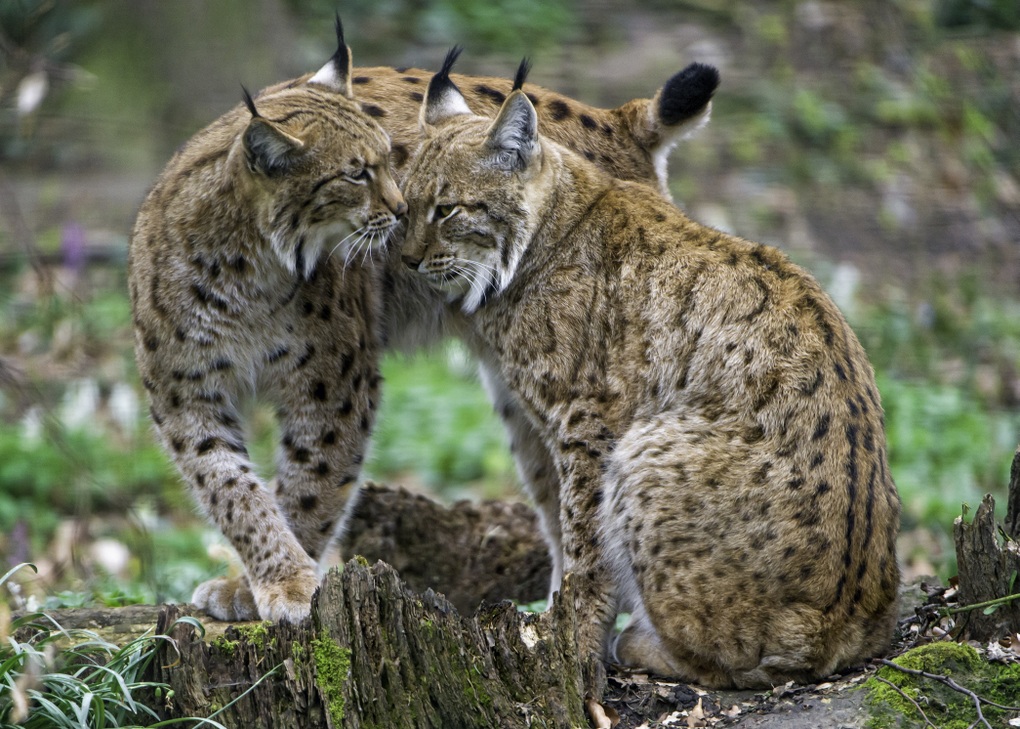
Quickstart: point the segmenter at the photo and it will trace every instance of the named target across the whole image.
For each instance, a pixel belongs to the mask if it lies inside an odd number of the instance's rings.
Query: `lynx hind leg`
[[[672,651],[665,645],[641,607],[632,614],[629,622],[612,644],[609,659],[621,666],[661,676],[687,678],[709,688],[727,687],[733,684],[731,678],[718,667]]]
[[[240,621],[257,620],[259,616],[253,593],[245,576],[231,578],[223,577],[211,579],[198,585],[193,594],[191,601],[196,607],[219,620],[228,621]]]
[[[779,534],[784,524],[767,516],[790,506],[774,502],[763,512],[764,498],[747,490],[763,457],[756,448],[694,416],[670,416],[635,424],[618,442],[604,479],[605,492],[599,520],[607,555],[625,600],[639,617],[620,639],[616,652],[619,660],[657,672],[671,665],[677,677],[711,687],[761,687],[825,674],[824,617],[821,609],[812,607],[811,587],[785,584],[771,573],[787,546],[794,546],[795,535]],[[806,543],[796,543],[797,550],[809,555]]]
[[[500,416],[509,439],[519,478],[534,503],[543,535],[548,546],[552,565],[552,572],[547,604],[551,607],[553,594],[561,589],[563,574],[563,553],[560,520],[559,484],[555,464],[552,456],[541,437],[515,399],[502,384],[497,375],[483,363],[479,367],[481,379],[493,403],[493,407]]]

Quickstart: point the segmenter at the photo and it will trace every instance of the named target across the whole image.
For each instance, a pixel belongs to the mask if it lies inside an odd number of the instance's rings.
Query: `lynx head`
[[[342,24],[336,19],[338,49],[326,65],[304,82],[275,89],[254,99],[244,91],[249,120],[234,146],[260,207],[259,226],[286,268],[305,277],[311,276],[324,249],[337,252],[346,259],[363,247],[366,252],[382,246],[407,209],[388,167],[389,137],[354,101],[350,82],[351,56],[343,37]]]
[[[551,193],[552,183],[547,156],[557,154],[554,148],[544,146],[537,135],[537,114],[521,88],[529,66],[523,61],[511,90],[494,121],[473,115],[458,89],[449,78],[449,71],[460,50],[452,50],[441,71],[432,78],[420,114],[426,137],[409,169],[406,183],[410,225],[403,253],[404,263],[425,276],[434,287],[446,293],[449,301],[459,303],[465,312],[473,312],[491,295],[508,287],[536,226],[543,201]]]

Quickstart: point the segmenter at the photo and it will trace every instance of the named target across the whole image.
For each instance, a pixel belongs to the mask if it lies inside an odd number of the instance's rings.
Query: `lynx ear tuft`
[[[449,77],[450,70],[463,50],[460,46],[454,46],[448,53],[440,70],[430,80],[420,116],[422,123],[426,125],[434,125],[447,118],[454,116],[472,113],[459,89]]]
[[[532,104],[523,91],[517,89],[512,91],[503,104],[489,131],[488,145],[493,154],[493,162],[497,167],[510,171],[520,171],[527,168],[539,150],[537,134],[537,114]]]
[[[522,59],[522,60],[517,70],[513,83],[512,90],[517,90],[522,88],[531,69],[531,61],[526,57]]]
[[[260,118],[260,115],[256,107],[253,99],[250,93],[244,85],[242,85],[243,100],[253,119],[254,118]]]
[[[349,98],[353,98],[353,90],[351,80],[352,59],[350,49],[345,43],[342,22],[338,13],[335,17],[335,28],[337,39],[337,49],[327,63],[314,75],[309,79],[307,83],[322,85]]]
[[[244,102],[251,115],[251,119],[243,134],[242,140],[247,166],[250,171],[271,177],[283,174],[290,170],[304,148],[304,143],[281,129],[260,115],[249,92],[242,86]]]

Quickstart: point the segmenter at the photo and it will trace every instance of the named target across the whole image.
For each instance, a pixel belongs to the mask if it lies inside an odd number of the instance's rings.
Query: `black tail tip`
[[[669,79],[663,87],[659,102],[659,115],[662,122],[668,126],[680,123],[702,111],[710,101],[720,82],[719,70],[708,64],[692,63]]]

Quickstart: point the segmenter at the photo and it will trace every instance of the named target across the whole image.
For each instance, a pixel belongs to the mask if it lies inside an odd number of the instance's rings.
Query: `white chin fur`
[[[285,237],[277,233],[272,235],[271,240],[273,249],[284,266],[291,274],[299,275],[306,279],[310,278],[318,264],[325,246],[330,239],[336,239],[337,235],[332,232],[336,228],[335,224],[322,231],[307,232],[293,237]],[[350,230],[350,225],[343,224],[345,230]],[[303,239],[304,243],[300,247],[299,257],[299,242]]]

